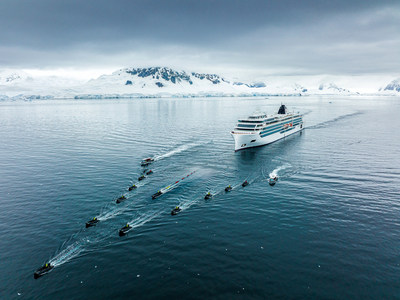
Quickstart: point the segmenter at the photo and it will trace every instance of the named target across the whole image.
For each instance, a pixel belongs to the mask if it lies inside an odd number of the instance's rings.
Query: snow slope
[[[166,67],[150,67],[148,68],[125,68],[108,75],[103,75],[87,82],[83,82],[55,76],[49,77],[34,77],[25,72],[8,70],[0,71],[0,99],[85,98],[118,98],[149,97],[186,97],[209,96],[256,96],[279,95],[335,95],[339,94],[346,95],[371,94],[378,95],[400,95],[400,79],[393,80],[393,76],[333,76],[329,75],[307,76],[276,76],[265,78],[256,82],[248,82],[234,81],[215,74],[209,74],[183,71],[179,71]]]

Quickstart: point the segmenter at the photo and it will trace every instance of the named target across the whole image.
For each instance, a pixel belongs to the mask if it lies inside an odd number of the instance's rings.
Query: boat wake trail
[[[109,203],[101,210],[100,214],[95,217],[100,221],[105,221],[110,219],[119,215],[127,210],[127,206],[126,205],[122,207],[122,205],[114,203]],[[127,198],[125,199],[128,200],[134,196],[127,193],[123,195]],[[112,201],[115,202],[115,200]]]
[[[233,191],[237,189],[242,187],[242,183],[238,182],[240,183],[234,184],[236,185],[231,185],[232,189],[230,190]],[[225,188],[224,186],[224,188],[217,192],[212,195],[214,196],[218,196],[218,195],[226,193]],[[254,182],[255,182],[256,178],[254,178],[250,180],[247,177],[246,180],[250,184]]]
[[[171,191],[180,185],[182,182],[184,180],[196,172],[196,170],[192,172],[181,178],[183,179],[179,180],[172,184],[161,189],[154,195],[153,194],[153,199],[157,198],[158,197]]]
[[[95,237],[88,237],[90,236],[81,237],[84,230],[80,230],[80,231],[72,235],[69,239],[65,241],[53,257],[49,261],[50,264],[54,266],[59,266],[78,256],[82,251],[86,250],[85,246],[90,243],[94,243],[99,242],[103,240],[110,235],[99,235]],[[96,217],[99,221],[103,221],[108,220],[117,216],[123,213],[129,209],[129,204],[124,206],[115,203],[115,199],[113,202],[108,204],[101,210],[100,214]],[[135,196],[130,192],[126,192],[128,193],[122,194],[126,197],[126,201]],[[145,185],[145,183],[138,183],[135,185],[139,188]],[[77,237],[81,236],[80,238]],[[76,240],[73,242],[71,241]]]
[[[164,154],[153,156],[154,161],[162,160],[163,159],[174,155],[192,148],[195,147],[205,144],[209,142],[204,142],[200,143],[190,143],[183,145],[180,146]]]
[[[160,211],[153,212],[149,214],[143,214],[127,223],[133,228],[141,227],[142,226],[148,222],[152,220],[160,215],[164,212],[164,210],[160,210]]]
[[[203,199],[205,198],[204,197],[199,195],[199,194],[192,198],[194,199],[189,201],[180,202],[179,205],[178,205],[182,212],[183,211],[189,209],[189,208],[195,204],[196,204]]]
[[[356,112],[340,116],[328,121],[323,122],[315,125],[307,126],[306,125],[305,129],[317,129],[324,128],[338,121],[352,117],[363,114],[363,113],[359,111],[357,112]]]
[[[120,204],[116,204],[114,199],[113,202],[106,205],[102,208],[100,214],[95,217],[100,221],[105,221],[117,216],[121,214],[127,210],[128,208],[127,206],[123,206]],[[136,185],[136,189],[125,193],[122,195],[126,197],[126,200],[128,200],[133,197],[134,197],[133,192],[141,187],[145,186],[148,183],[140,182],[136,182],[135,185]]]
[[[192,200],[186,201],[181,201],[178,205],[182,212],[188,209],[194,205],[199,203],[201,201],[208,201],[204,199],[204,194],[203,192],[199,192],[194,195],[193,196]],[[213,194],[213,198],[214,197],[221,193],[217,192],[219,193]]]
[[[212,195],[212,197],[213,197],[217,196],[225,192],[225,191],[226,190],[222,189],[216,192],[214,191],[210,191]]]
[[[78,241],[77,241],[70,245],[66,248],[61,251],[52,258],[49,261],[50,264],[54,266],[54,267],[59,266],[78,256],[83,250],[82,246],[82,242]]]
[[[269,173],[269,177],[274,177],[278,175],[279,171],[286,169],[291,166],[289,164],[285,164],[285,165],[280,166],[276,168],[271,172]],[[265,175],[264,178],[268,179]]]
[[[213,197],[207,200],[204,199],[204,192],[198,193],[197,194],[193,196],[192,200],[187,201],[183,201],[179,203],[179,208],[183,211],[187,210],[187,209],[201,201],[210,201],[219,195],[228,193],[230,193],[225,191],[226,186],[216,191],[214,191],[218,189],[210,190],[209,190],[212,196]],[[230,186],[233,188],[229,191],[231,192],[238,189],[239,188],[243,188],[242,183],[238,183]],[[249,180],[247,176],[246,181],[250,184],[251,184],[258,181],[259,177],[257,177],[250,179]]]
[[[121,214],[125,211],[126,211],[126,207],[124,208],[122,208],[116,207],[112,209],[112,210],[102,213],[96,217],[99,221],[105,221],[115,217]]]

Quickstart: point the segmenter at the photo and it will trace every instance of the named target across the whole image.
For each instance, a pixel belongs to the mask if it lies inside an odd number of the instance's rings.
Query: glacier
[[[216,97],[286,96],[329,95],[400,95],[400,80],[391,75],[363,75],[355,76],[343,75],[271,76],[248,82],[229,79],[216,74],[208,73],[190,72],[183,70],[177,70],[167,67],[154,67],[138,68],[130,67],[120,69],[110,74],[105,74],[85,82],[55,76],[41,77],[35,77],[23,71],[9,70],[0,71],[0,100],[40,100],[66,98],[75,99],[114,99],[137,98],[169,98]]]

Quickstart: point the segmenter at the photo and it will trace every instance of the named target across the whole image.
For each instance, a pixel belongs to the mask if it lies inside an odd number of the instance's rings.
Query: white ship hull
[[[282,131],[263,137],[260,136],[260,132],[251,132],[247,133],[239,132],[233,132],[231,133],[234,139],[235,143],[235,151],[241,150],[243,149],[261,146],[266,145],[298,132],[304,128],[302,123],[294,127],[289,131]]]

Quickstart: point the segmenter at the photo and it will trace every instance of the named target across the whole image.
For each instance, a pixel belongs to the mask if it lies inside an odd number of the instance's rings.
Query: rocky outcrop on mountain
[[[384,89],[384,91],[395,91],[400,92],[400,79],[395,79],[397,80],[394,80],[387,85]]]

